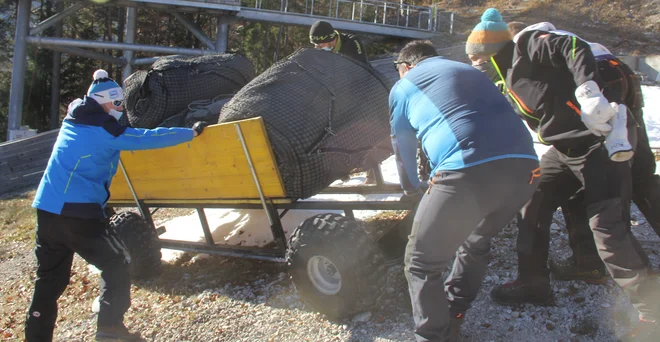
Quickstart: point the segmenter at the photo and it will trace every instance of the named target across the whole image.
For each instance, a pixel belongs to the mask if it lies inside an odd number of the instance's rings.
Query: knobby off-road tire
[[[313,309],[335,319],[340,319],[352,314],[370,309],[381,293],[384,274],[384,256],[377,243],[370,238],[356,222],[338,214],[320,214],[305,220],[291,235],[287,257],[291,279],[301,299]]]
[[[117,233],[126,246],[131,257],[131,261],[129,265],[130,274],[132,279],[141,280],[146,280],[151,279],[161,274],[162,270],[161,258],[162,256],[160,242],[156,232],[139,214],[132,212],[122,212],[111,217],[110,221],[110,225]]]

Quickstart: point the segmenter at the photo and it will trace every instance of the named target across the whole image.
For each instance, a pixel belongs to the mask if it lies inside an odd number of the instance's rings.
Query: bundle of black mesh
[[[158,59],[148,72],[140,71],[133,74],[125,80],[126,91],[125,95],[126,115],[132,127],[145,128],[155,128],[167,119],[187,109],[191,103],[201,100],[211,100],[223,95],[230,95],[235,93],[254,78],[254,67],[250,60],[239,54],[213,54],[208,55],[189,57],[185,56],[169,56]]]
[[[228,122],[259,116],[263,117],[288,197],[305,198],[315,195],[336,180],[345,176],[355,169],[369,167],[387,158],[391,153],[388,100],[391,83],[370,66],[357,62],[338,54],[314,49],[301,49],[271,67],[240,90],[222,109],[218,122]]]

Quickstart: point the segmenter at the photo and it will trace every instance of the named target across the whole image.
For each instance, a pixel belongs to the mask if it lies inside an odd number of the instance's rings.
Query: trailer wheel
[[[131,257],[131,261],[129,265],[130,274],[132,279],[146,280],[158,276],[162,271],[161,258],[162,256],[160,242],[156,232],[139,214],[132,212],[122,212],[111,217],[110,222],[110,226],[115,229],[119,236],[126,246]]]
[[[287,257],[291,279],[301,299],[313,309],[335,319],[339,319],[360,311],[368,310],[380,294],[382,287],[381,279],[384,275],[384,256],[377,243],[370,238],[356,222],[338,214],[320,214],[305,220],[291,235]]]

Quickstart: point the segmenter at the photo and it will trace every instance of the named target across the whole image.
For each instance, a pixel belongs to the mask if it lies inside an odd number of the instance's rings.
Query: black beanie
[[[334,40],[337,34],[330,23],[325,21],[319,20],[312,25],[309,32],[310,38],[310,42],[314,44],[326,43]]]

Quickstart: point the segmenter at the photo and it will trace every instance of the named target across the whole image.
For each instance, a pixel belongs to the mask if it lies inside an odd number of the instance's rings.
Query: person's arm
[[[368,65],[368,60],[366,52],[362,43],[360,43],[356,36],[353,35],[341,34],[339,38],[340,40],[340,44],[339,53],[358,61],[362,62]]]
[[[368,64],[369,63],[368,58],[366,52],[366,50],[363,45],[355,36],[352,43],[355,44],[358,56],[358,59],[366,64]]]
[[[406,115],[407,111],[407,101],[400,88],[395,85],[390,93],[389,100],[390,113],[391,139],[402,189],[408,194],[417,193],[421,187],[421,182],[418,175],[417,160],[416,156],[418,143],[415,130],[411,125]]]
[[[173,146],[193,140],[194,134],[194,130],[189,128],[180,128],[157,128],[153,129],[127,128],[120,134],[116,136],[111,136],[108,140],[109,147],[119,150],[143,150],[161,148]]]

